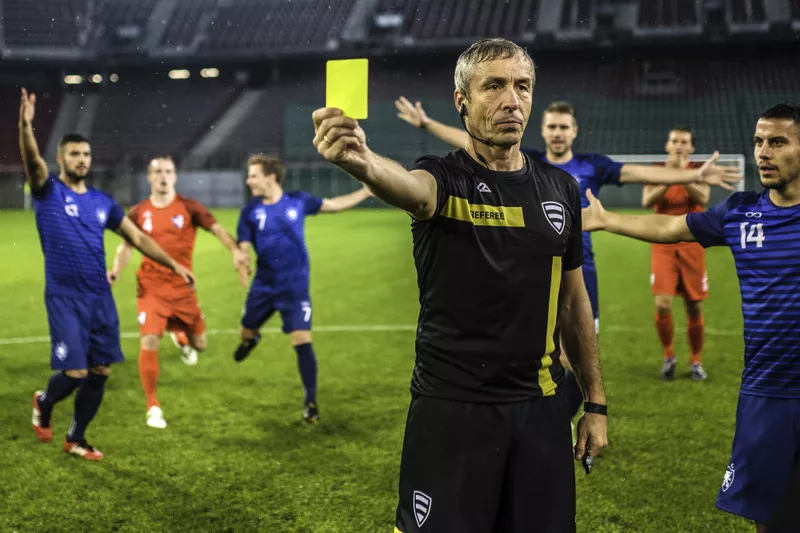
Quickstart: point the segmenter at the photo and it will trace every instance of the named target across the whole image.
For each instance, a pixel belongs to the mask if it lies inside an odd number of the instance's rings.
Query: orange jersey
[[[216,222],[214,216],[198,201],[178,195],[173,202],[162,208],[154,207],[150,200],[146,199],[130,209],[128,217],[144,232],[150,236],[172,257],[181,265],[191,270],[197,226],[209,231]],[[137,274],[141,293],[143,284],[163,285],[168,284],[180,287],[185,285],[183,279],[168,268],[144,256]]]
[[[659,201],[654,204],[654,210],[656,213],[676,216],[677,215],[683,215],[694,212],[700,212],[704,211],[704,206],[691,200],[689,193],[685,186],[681,185],[673,185],[668,187],[665,193]],[[653,244],[653,251],[655,252],[661,249],[691,246],[697,243],[679,243],[677,244]],[[703,163],[690,162],[687,168],[699,168]]]

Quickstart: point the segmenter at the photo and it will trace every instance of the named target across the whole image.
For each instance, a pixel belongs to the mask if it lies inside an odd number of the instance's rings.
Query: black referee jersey
[[[438,188],[437,209],[432,219],[411,223],[421,305],[416,342],[416,363],[410,388],[413,394],[471,402],[508,402],[555,394],[565,372],[560,362],[558,311],[563,272],[580,267],[583,261],[579,188],[574,178],[562,170],[524,155],[525,165],[521,171],[501,172],[488,170],[461,149],[442,157],[426,156],[416,161],[412,169],[422,169],[434,175]]]

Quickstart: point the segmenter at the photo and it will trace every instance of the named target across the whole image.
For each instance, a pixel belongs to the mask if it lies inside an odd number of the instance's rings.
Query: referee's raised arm
[[[404,210],[419,220],[427,220],[433,216],[437,198],[437,186],[434,177],[428,172],[421,170],[408,171],[397,162],[374,153],[367,147],[365,134],[356,120],[345,116],[339,108],[323,108],[315,111],[313,117],[315,129],[314,146],[323,157],[369,187],[374,194],[386,203]]]

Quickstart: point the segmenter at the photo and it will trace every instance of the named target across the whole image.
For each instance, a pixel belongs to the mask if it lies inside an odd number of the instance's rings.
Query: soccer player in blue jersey
[[[317,364],[311,337],[311,318],[312,310],[309,289],[309,260],[304,233],[305,217],[319,213],[336,213],[352,208],[373,195],[366,186],[352,193],[329,199],[323,199],[301,191],[284,191],[282,186],[286,170],[278,158],[256,154],[249,159],[247,184],[255,198],[242,209],[239,219],[237,237],[242,250],[249,253],[252,246],[257,257],[257,266],[253,282],[248,293],[241,322],[241,342],[233,355],[237,362],[244,360],[260,340],[259,329],[276,310],[280,313],[283,325],[282,330],[289,336],[298,358],[298,366],[305,392],[303,419],[310,423],[318,423],[319,413],[316,396],[317,382]]]
[[[106,272],[104,230],[109,229],[120,234],[145,255],[172,269],[188,283],[193,285],[193,275],[178,264],[126,217],[122,208],[107,194],[86,185],[85,180],[91,165],[91,147],[87,139],[77,134],[66,134],[60,141],[57,155],[60,175],[50,174],[38,148],[32,125],[35,112],[35,96],[22,89],[19,124],[19,140],[26,178],[31,188],[36,221],[45,262],[45,297],[51,341],[51,368],[56,371],[50,378],[45,390],[34,392],[32,424],[39,441],[50,442],[53,437],[51,417],[54,406],[77,390],[74,415],[64,443],[64,451],[89,460],[102,461],[104,454],[86,442],[85,432],[101,403],[111,364],[122,361],[118,316]]]
[[[614,161],[605,155],[586,153],[573,153],[572,146],[578,134],[578,125],[574,108],[568,102],[553,102],[545,110],[542,117],[541,133],[546,145],[545,151],[520,148],[532,157],[566,171],[578,181],[583,207],[589,206],[585,191],[591,190],[596,196],[604,185],[621,185],[625,183],[674,184],[703,183],[731,188],[726,184],[738,182],[742,179],[733,168],[716,166],[716,154],[699,168],[675,169],[651,165],[624,164]],[[395,103],[400,118],[412,125],[426,130],[443,141],[457,148],[482,140],[471,139],[467,131],[441,123],[427,116],[419,101],[414,106],[402,95]],[[599,333],[599,289],[590,233],[585,233],[583,237],[584,259],[583,270],[584,280],[591,302],[596,332]],[[568,412],[572,418],[578,411],[584,399],[572,372],[568,372],[565,381]],[[569,365],[562,353],[562,364]]]
[[[593,194],[588,193],[590,206],[584,210],[583,226],[585,231],[604,230],[654,243],[698,242],[703,246],[728,246],[732,251],[741,288],[745,346],[744,363],[731,460],[725,474],[717,502],[718,508],[756,521],[758,533],[763,533],[784,493],[789,489],[791,471],[800,456],[800,238],[800,104],[778,104],[762,113],[757,123],[754,138],[754,154],[764,191],[735,193],[709,210],[681,216],[658,215],[624,216],[605,211]]]

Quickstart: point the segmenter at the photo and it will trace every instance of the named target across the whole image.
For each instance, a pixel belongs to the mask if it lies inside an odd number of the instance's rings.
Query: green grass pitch
[[[43,262],[32,213],[0,212],[0,366],[3,378],[0,397],[0,532],[206,532],[387,533],[392,532],[400,452],[414,358],[413,342],[418,303],[408,218],[397,210],[363,210],[311,218],[306,226],[312,266],[314,342],[319,361],[320,426],[307,427],[301,423],[302,392],[294,354],[285,335],[270,331],[248,361],[236,365],[231,357],[246,290],[237,285],[229,254],[208,234],[199,235],[194,265],[209,330],[209,349],[194,368],[184,366],[168,339],[162,343],[160,397],[170,427],[162,431],[145,426],[144,399],[138,377],[134,272],[138,254],[114,291],[125,336],[121,342],[128,361],[114,367],[103,405],[87,435],[106,455],[105,462],[94,464],[65,455],[60,446],[72,409],[72,399],[57,405],[53,420],[56,437],[51,445],[38,443],[30,426],[30,397],[50,376],[47,320],[43,303]],[[705,306],[707,332],[704,362],[710,377],[704,384],[688,380],[685,317],[678,300],[675,315],[679,376],[671,383],[660,380],[661,353],[653,323],[648,245],[612,235],[595,235],[602,307],[601,360],[610,407],[610,445],[589,477],[576,468],[579,532],[751,532],[754,526],[713,507],[729,457],[742,361],[742,324],[738,284],[729,250],[719,249],[707,253],[711,295]],[[236,211],[216,210],[216,215],[229,230],[235,227]],[[109,262],[120,238],[108,233],[107,252]],[[267,326],[280,327],[277,316]]]

